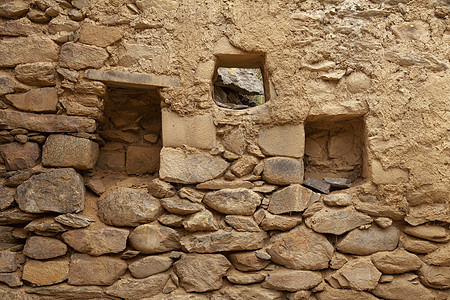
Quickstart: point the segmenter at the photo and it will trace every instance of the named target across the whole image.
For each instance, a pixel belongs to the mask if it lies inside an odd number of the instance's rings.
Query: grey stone
[[[271,197],[269,202],[268,211],[274,214],[280,214],[294,212],[301,212],[305,210],[308,206],[312,192],[312,191],[298,184],[293,184],[289,186],[279,190],[273,193]]]
[[[128,268],[133,277],[138,278],[143,278],[163,272],[169,269],[172,265],[173,261],[171,258],[162,256],[146,256],[139,259],[129,264]]]
[[[81,176],[77,172],[72,169],[61,169],[36,175],[20,185],[16,190],[15,199],[21,209],[26,212],[35,213],[51,212],[66,213],[80,212],[84,207],[85,190],[83,180]]]
[[[166,252],[173,250],[176,250],[180,248],[180,236],[178,232],[173,229],[157,224],[145,224],[137,227],[132,231],[129,237],[130,244],[136,249],[140,251],[144,254],[150,254]]]
[[[52,63],[48,62],[39,62],[35,63],[31,63],[19,65],[15,67],[14,73],[16,78],[20,81],[24,83],[29,85],[42,86],[54,86],[56,83],[56,73],[55,68]]]
[[[82,215],[68,213],[70,214],[60,215],[56,217],[55,216],[55,221],[66,226],[68,226],[74,228],[83,228],[89,226],[91,221],[90,219]]]
[[[45,259],[49,259],[61,256],[66,254],[67,250],[67,246],[61,241],[57,239],[53,238],[36,236],[31,236],[33,237],[28,238],[23,250],[23,254],[31,258],[41,260]]]
[[[248,189],[241,188],[237,189],[224,189],[217,191],[206,193],[203,201],[206,205],[215,210],[225,214],[246,215],[251,215],[255,212],[256,208],[260,205],[262,197],[256,193]]]
[[[17,258],[17,254],[13,252],[0,252],[0,273],[10,273],[16,271],[18,267]]]
[[[204,209],[203,205],[193,203],[187,200],[180,199],[178,196],[173,196],[175,197],[161,199],[161,204],[164,209],[170,213],[174,214],[183,215],[187,215],[192,214],[196,212],[198,212]]]
[[[322,276],[319,272],[309,271],[287,270],[277,271],[269,273],[265,280],[261,286],[265,288],[292,292],[302,290],[307,290],[313,288],[319,284],[322,280]]]
[[[68,42],[63,45],[60,52],[59,57],[59,63],[61,67],[65,67],[70,68],[77,70],[83,69],[91,67],[96,68],[100,68],[104,63],[108,57],[108,53],[104,49],[94,46],[86,45],[79,43]]]
[[[330,184],[332,190],[350,188],[351,184],[351,180],[346,178],[338,178],[324,177],[322,180],[327,183]]]
[[[264,95],[264,89],[262,80],[258,78],[253,69],[239,68],[217,68],[218,77],[214,84],[215,85],[228,88],[234,91],[247,95]]]
[[[19,64],[39,62],[51,62],[57,60],[59,48],[57,44],[47,37],[40,37],[33,35],[28,37],[19,37],[12,39],[6,39],[0,40],[0,67],[14,67]],[[9,51],[13,49],[16,51]]]
[[[272,184],[285,185],[293,184],[297,183],[300,184],[303,182],[304,170],[303,161],[299,159],[278,157],[273,157],[265,160],[264,165],[264,170],[262,174],[262,178],[267,182]]]
[[[43,165],[49,167],[71,167],[82,170],[88,170],[93,168],[96,164],[99,153],[99,144],[88,139],[65,135],[51,135],[47,138],[43,147],[42,162]]]
[[[106,224],[116,226],[135,226],[156,220],[161,214],[163,210],[158,200],[150,195],[145,191],[128,188],[115,188],[102,195],[102,196],[97,203],[98,209],[98,217]]]
[[[181,285],[187,292],[203,292],[217,290],[222,287],[222,278],[226,273],[231,264],[226,258],[226,257],[220,254],[187,254],[174,264],[175,270],[181,281]]]
[[[303,185],[307,187],[322,193],[327,194],[330,192],[331,185],[328,183],[318,179],[314,178],[308,178],[303,181]]]

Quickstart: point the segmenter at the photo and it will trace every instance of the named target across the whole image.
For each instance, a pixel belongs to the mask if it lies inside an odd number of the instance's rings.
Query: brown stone
[[[90,299],[110,299],[104,292],[102,288],[93,286],[89,287],[71,286],[64,283],[53,286],[43,287],[39,287],[28,290],[27,289],[27,293],[39,295],[43,298],[52,298],[69,300]]]
[[[32,21],[36,23],[45,23],[49,22],[51,18],[42,11],[36,10],[33,9],[28,12],[27,17]]]
[[[28,92],[20,94],[14,94],[6,95],[6,98],[9,103],[20,110],[31,112],[56,112],[57,109],[58,99],[57,89],[52,87],[45,87],[41,88],[33,89]]]
[[[343,267],[337,271],[336,276],[331,276],[340,282],[340,286],[350,288],[357,290],[370,290],[374,289],[377,285],[382,273],[379,271],[377,269],[371,261],[367,259],[362,258],[349,261]],[[343,279],[338,277],[342,275]]]
[[[243,299],[243,294],[248,299],[254,299],[275,300],[279,300],[283,299],[283,294],[281,291],[277,291],[263,288],[262,289],[260,285],[256,284],[257,285],[233,285],[225,287],[217,291],[214,291],[211,295],[212,299],[240,300]]]
[[[200,232],[185,236],[181,238],[181,245],[184,250],[189,252],[206,253],[210,253],[228,251],[241,251],[258,249],[262,247],[268,235],[264,231],[258,232],[237,232],[233,231],[229,232],[219,230],[211,233],[207,232],[207,233]]]
[[[14,200],[14,191],[2,185],[0,185],[0,211],[2,211],[9,207],[13,202]]]
[[[220,254],[187,254],[174,264],[175,270],[181,281],[181,285],[187,292],[204,292],[221,289],[222,284],[222,278],[226,273],[231,264],[226,258],[226,257]]]
[[[178,232],[173,229],[157,224],[145,224],[137,227],[132,231],[129,237],[130,244],[136,249],[140,251],[144,254],[150,254],[166,252],[180,248],[180,236]]]
[[[80,39],[78,40],[82,43],[96,46],[101,47],[105,47],[110,45],[120,40],[123,36],[123,30],[119,27],[114,27],[100,26],[88,23],[83,23],[80,29],[79,33]]]
[[[355,207],[356,209],[373,217],[388,217],[394,220],[403,220],[405,213],[400,209],[396,207],[384,205],[380,203],[374,202],[375,203],[365,202],[361,202],[359,201],[355,203]]]
[[[18,245],[22,245],[22,243],[20,239],[14,235],[14,227],[4,226],[0,226],[0,251],[6,250],[17,247]]]
[[[193,188],[187,187],[182,187],[178,192],[179,197],[190,200],[192,202],[197,203],[201,203],[203,199],[204,195],[204,193]]]
[[[292,292],[302,290],[307,290],[313,288],[319,284],[322,280],[322,275],[318,272],[310,271],[284,270],[282,271],[277,271],[269,273],[265,280],[261,286],[265,288]]]
[[[69,270],[69,261],[63,257],[59,259],[45,261],[33,260],[27,260],[24,266],[22,278],[25,281],[29,282],[34,285],[39,286],[51,285],[62,282],[68,278]]]
[[[183,227],[183,223],[185,219],[185,217],[183,216],[170,214],[164,213],[158,218],[158,222],[164,225],[171,227]]]
[[[174,261],[171,258],[162,256],[146,256],[139,259],[130,264],[129,264],[128,268],[133,277],[138,278],[143,278],[163,272],[169,269]]]
[[[303,124],[293,125],[288,124],[288,125],[277,126],[268,128],[264,128],[259,131],[258,143],[263,154],[270,156],[284,156],[298,158],[302,158],[304,153],[305,137]]]
[[[174,196],[176,192],[175,188],[169,183],[162,181],[157,178],[154,178],[148,185],[148,192],[153,196],[157,198],[166,198]]]
[[[272,184],[287,185],[296,183],[300,184],[303,182],[304,170],[303,161],[298,159],[291,158],[277,157],[265,159],[264,169],[262,177],[265,181]]]
[[[251,251],[247,252],[243,252],[235,253],[230,254],[229,258],[235,268],[241,271],[247,272],[250,271],[258,271],[264,269],[270,262],[270,260],[266,260],[264,259],[258,258],[255,252],[256,251]]]
[[[106,294],[117,297],[120,297],[120,299],[139,300],[144,298],[149,299],[154,299],[150,297],[160,294],[164,286],[169,279],[169,275],[166,273],[151,276],[144,279],[122,279],[118,281],[111,286],[106,289]]]
[[[161,199],[161,204],[164,209],[170,213],[174,214],[183,215],[187,215],[192,214],[196,212],[198,212],[204,209],[203,205],[193,203],[187,200],[183,200],[177,196],[173,196],[175,197]]]
[[[31,231],[39,235],[50,236],[55,236],[60,233],[63,232],[68,231],[66,227],[56,222],[53,217],[44,217],[32,221],[23,228],[27,231]]]
[[[219,228],[216,221],[215,220],[213,215],[210,211],[206,210],[203,210],[203,211],[193,214],[188,217],[183,221],[183,225],[185,229],[192,232],[199,231],[214,231],[218,229]]]
[[[29,8],[28,4],[22,1],[10,1],[1,5],[0,6],[0,17],[12,19],[16,19],[20,17],[25,15],[28,12]]]
[[[62,234],[62,238],[66,243],[79,252],[95,256],[97,256],[109,253],[118,253],[122,251],[126,248],[127,239],[130,231],[123,229],[111,228],[89,229],[91,228],[83,229],[71,230]]]
[[[402,230],[406,233],[412,236],[418,237],[424,239],[436,242],[445,242],[450,240],[450,230],[438,225],[421,225],[415,227],[411,226],[407,226]]]
[[[10,273],[16,271],[18,267],[17,256],[17,254],[13,252],[0,252],[0,273]]]
[[[260,210],[262,214],[262,220],[259,224],[263,230],[277,230],[286,231],[291,229],[296,226],[302,222],[302,217],[293,215],[274,215],[264,210]]]
[[[225,214],[248,215],[252,215],[261,202],[261,196],[254,192],[248,189],[241,188],[237,189],[224,189],[217,191],[206,193],[203,201],[207,206],[215,210]]]
[[[419,276],[421,282],[426,286],[437,289],[446,289],[450,288],[450,267],[439,267],[435,266],[423,265],[417,272]]]
[[[279,234],[272,237],[270,241],[269,246],[266,250],[271,256],[273,262],[294,269],[318,270],[328,268],[328,264],[334,252],[334,248],[328,240],[324,236],[314,232],[303,225],[301,225],[288,232]]]
[[[68,283],[71,285],[111,285],[122,275],[127,271],[127,264],[123,260],[113,257],[106,256],[94,257],[84,254],[75,254],[77,253],[71,255],[70,268],[68,279]]]
[[[55,221],[66,226],[68,226],[74,228],[83,228],[89,226],[89,225],[91,221],[90,219],[82,215],[76,214],[72,214],[68,213],[70,214],[60,215],[56,217],[55,216]]]
[[[239,127],[239,128],[235,129],[231,131],[223,137],[222,142],[223,146],[228,150],[238,155],[243,155],[247,146],[247,145],[244,134],[243,129]]]
[[[369,293],[361,291],[358,291],[350,289],[336,289],[329,286],[326,286],[325,290],[321,292],[315,294],[315,295],[318,300],[376,300],[379,299]]]
[[[22,18],[20,19],[7,21],[0,24],[0,36],[15,36],[13,37],[22,36],[29,36],[35,33],[39,33],[43,31],[37,26],[31,22],[26,18]]]
[[[23,285],[23,283],[21,279],[22,275],[23,274],[19,271],[15,271],[17,272],[9,273],[0,273],[0,282],[5,284],[9,286],[10,287],[19,287]],[[1,294],[0,296],[1,298]]]
[[[101,151],[98,158],[97,164],[101,169],[111,171],[120,172],[124,172],[125,170],[125,158],[126,160],[125,152],[111,151]]]
[[[415,206],[410,206],[407,216],[405,217],[405,221],[411,225],[415,226],[429,222],[438,221],[449,223],[450,221],[450,206],[448,202],[444,202],[440,203],[431,203],[423,204]]]
[[[253,183],[249,181],[239,179],[235,179],[231,181],[225,180],[220,178],[220,179],[209,180],[209,181],[198,184],[196,186],[197,189],[208,190],[233,189],[242,188],[250,189],[254,187]]]
[[[346,193],[333,193],[335,194],[325,195],[323,199],[324,203],[330,206],[347,206],[352,205],[352,202],[350,194]]]
[[[254,221],[253,217],[248,216],[228,215],[225,217],[225,221],[228,225],[232,226],[236,231],[238,231],[257,232],[261,230],[258,226],[258,224]]]
[[[271,197],[269,202],[268,211],[274,214],[280,214],[294,212],[300,212],[304,211],[307,207],[309,203],[312,191],[298,184],[292,184],[292,185],[274,192]]]
[[[236,270],[232,269],[234,270],[229,271],[226,277],[227,277],[228,281],[235,284],[251,284],[260,282],[264,280],[266,276],[266,274],[262,272],[240,272]]]
[[[378,286],[370,292],[376,296],[385,299],[399,300],[410,299],[435,300],[436,298],[434,293],[415,280],[418,276],[407,273],[399,276],[394,276],[394,279],[390,282],[376,285]]]
[[[408,251],[416,253],[423,254],[429,253],[439,248],[438,247],[435,243],[434,243],[430,241],[424,240],[407,235],[404,235],[401,239],[404,248]]]
[[[0,67],[14,67],[19,64],[39,62],[49,62],[56,61],[58,57],[59,46],[50,39],[46,37],[40,37],[34,35],[27,37],[19,37],[12,39],[6,39],[0,40]],[[14,52],[9,50],[14,49]]]
[[[391,252],[379,252],[372,255],[372,261],[377,268],[384,274],[399,274],[417,270],[421,267],[423,263],[419,257],[402,249],[397,249]]]
[[[62,241],[53,238],[36,236],[31,236],[33,237],[28,238],[23,250],[23,253],[30,258],[42,260],[43,259],[49,259],[64,255],[65,255],[67,251],[67,247]]]
[[[232,164],[230,169],[233,174],[239,177],[241,177],[248,174],[252,172],[254,168],[258,163],[259,162],[257,158],[253,156],[249,155],[244,155]]]
[[[11,208],[0,212],[0,225],[4,225],[21,224],[27,223],[39,217],[39,215],[26,213],[22,211],[18,208]]]
[[[0,155],[3,159],[7,170],[11,171],[31,168],[38,164],[40,159],[41,153],[39,145],[36,143],[29,142],[24,144],[13,142],[15,143],[11,143],[0,145]]]
[[[446,244],[441,246],[436,250],[430,253],[423,257],[423,261],[424,261],[429,264],[433,265],[444,266],[449,266],[450,268],[450,243],[446,243]]]
[[[114,226],[136,226],[156,220],[163,210],[158,200],[150,195],[146,191],[127,188],[115,188],[102,195],[102,196],[97,203],[98,209],[98,217],[106,224]]]
[[[77,70],[88,68],[88,67],[99,68],[101,67],[109,56],[106,50],[94,46],[86,45],[79,43],[68,42],[63,45],[60,52],[59,57],[59,63],[61,67],[65,67],[70,68]]]
[[[152,145],[140,146],[128,146],[126,154],[126,170],[128,174],[138,174],[154,173],[159,170],[160,157],[160,153],[161,147],[156,144]]]
[[[48,62],[39,62],[35,63],[31,63],[19,65],[15,67],[14,73],[15,77],[20,81],[24,83],[29,85],[40,86],[54,86],[56,83],[56,72],[55,68],[52,63]]]
[[[51,212],[66,213],[80,212],[84,207],[85,189],[82,177],[77,172],[72,169],[61,169],[36,175],[20,185],[16,190],[15,199],[21,209],[26,212],[35,213]]]

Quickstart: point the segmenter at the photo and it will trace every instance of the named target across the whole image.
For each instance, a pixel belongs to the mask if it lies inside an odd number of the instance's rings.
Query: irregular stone
[[[72,213],[81,211],[84,207],[85,189],[82,177],[74,169],[61,169],[36,175],[20,185],[16,190],[15,199],[18,204],[20,209],[26,212],[35,213],[51,212],[66,213]]]
[[[349,188],[351,187],[351,180],[346,178],[338,178],[324,177],[322,180],[326,183],[330,184],[332,190],[335,190]]]
[[[26,18],[22,18],[17,20],[12,20],[4,22],[0,25],[0,36],[11,36],[15,37],[20,36],[29,36],[38,33],[42,32],[42,30],[37,26],[31,22]]]
[[[232,164],[230,169],[233,174],[239,177],[241,177],[248,174],[252,172],[254,168],[258,163],[259,162],[257,158],[253,156],[249,155],[244,155]]]
[[[68,284],[73,285],[111,285],[122,275],[126,272],[127,268],[126,262],[118,258],[106,256],[94,257],[84,254],[75,253],[71,255],[70,268],[68,278]]]
[[[167,270],[171,267],[173,261],[170,257],[156,256],[147,256],[142,258],[135,261],[128,266],[128,268],[133,277],[138,278],[143,278],[163,272]]]
[[[259,131],[258,144],[263,154],[270,156],[284,156],[298,158],[302,158],[304,153],[305,136],[303,124],[293,125],[288,124],[288,125],[277,126],[268,128],[264,128]]]
[[[274,214],[280,214],[294,212],[300,212],[304,211],[307,207],[311,197],[312,191],[298,184],[293,184],[289,186],[279,190],[273,193],[270,199],[270,202],[268,207],[268,211]]]
[[[20,110],[31,112],[56,112],[57,108],[58,98],[57,89],[52,87],[46,87],[42,88],[33,89],[28,92],[19,94],[12,94],[6,95],[7,102]]]
[[[353,207],[339,208],[326,207],[316,213],[311,217],[306,220],[306,224],[315,231],[321,233],[328,233],[338,235],[340,235],[358,227],[372,223],[372,218],[364,214],[357,212]]]
[[[114,27],[100,26],[88,23],[83,23],[80,29],[79,34],[79,41],[82,43],[96,46],[101,47],[105,47],[110,45],[120,40],[123,36],[123,30],[119,27]]]
[[[248,181],[237,179],[230,181],[225,180],[221,179],[216,179],[198,184],[196,186],[197,189],[210,190],[231,189],[235,189],[240,188],[250,189],[254,187],[254,184]]]
[[[96,164],[99,153],[99,144],[88,139],[65,135],[51,135],[47,138],[43,147],[42,162],[44,166],[51,167],[71,167],[82,170],[88,170],[93,168]]]
[[[62,234],[62,238],[66,243],[79,252],[95,256],[97,256],[109,253],[118,253],[122,251],[126,248],[127,239],[130,231],[124,229],[108,228],[93,229],[87,228],[89,229],[81,229],[71,230]]]
[[[222,138],[222,143],[225,149],[230,151],[238,155],[243,155],[247,146],[247,143],[246,143],[244,134],[243,129],[239,127],[239,128],[234,129],[232,130]]]
[[[417,299],[432,300],[436,299],[435,294],[430,290],[426,288],[416,280],[414,278],[411,274],[402,274],[404,275],[395,276],[392,282],[380,284],[373,290],[371,292],[376,296],[385,299],[401,300],[408,299]]]
[[[255,192],[267,194],[269,194],[276,190],[277,190],[278,187],[274,185],[264,184],[261,186],[255,186],[255,187],[251,189]]]
[[[392,225],[393,222],[391,218],[377,217],[379,218],[375,218],[375,223],[382,228],[386,228]]]
[[[257,256],[255,251],[248,252],[233,253],[229,255],[229,259],[230,259],[234,267],[238,270],[246,272],[251,271],[258,271],[264,269],[270,262],[270,260],[262,259]]]
[[[337,245],[337,249],[342,252],[347,253],[361,255],[367,255],[381,251],[393,251],[397,246],[399,239],[400,232],[397,228],[392,226],[385,229],[379,228],[378,226],[372,225],[369,229],[365,230],[356,229],[348,233]]]
[[[188,292],[203,292],[217,290],[222,287],[222,278],[226,273],[231,264],[226,258],[226,257],[220,254],[187,254],[174,264],[174,268],[181,281],[181,286]]]
[[[194,203],[201,203],[203,199],[204,195],[204,193],[193,188],[187,187],[182,187],[178,192],[179,197],[184,198],[182,199],[187,199]]]
[[[16,81],[11,75],[7,74],[0,74],[0,95],[2,95],[14,93],[17,88],[18,83]]]
[[[14,235],[14,227],[2,226],[0,226],[0,251],[6,250],[17,247],[17,246],[22,244],[21,240]]]
[[[377,285],[382,273],[379,271],[377,269],[371,261],[367,259],[357,259],[348,262],[340,269],[338,270],[338,274],[344,277],[346,281],[344,287],[348,287],[357,290],[370,290],[374,289]]]
[[[334,194],[327,195],[323,198],[323,202],[328,205],[331,206],[347,206],[352,205],[352,201],[350,195],[346,193],[336,193]]]
[[[258,224],[254,221],[252,217],[243,216],[231,215],[227,215],[225,218],[225,222],[236,230],[236,231],[257,232],[261,230],[258,226]]]
[[[450,230],[444,228],[444,227],[436,225],[421,225],[416,227],[410,226],[405,226],[403,230],[406,233],[412,236],[436,242],[445,242],[450,240]]]
[[[23,283],[21,279],[22,273],[18,271],[17,272],[9,273],[0,273],[0,282],[5,284],[12,288],[17,287],[19,287],[23,285]],[[1,298],[1,293],[0,296]]]
[[[229,68],[221,67],[217,69],[218,76],[216,81],[214,83],[215,86],[225,87],[242,94],[247,95],[264,95],[264,89],[262,80],[258,77],[252,69],[244,68]]]
[[[39,62],[49,62],[56,61],[58,57],[59,48],[57,44],[47,37],[40,37],[34,35],[27,37],[19,37],[12,39],[6,39],[0,40],[0,67],[14,67],[19,64]],[[15,51],[8,51],[11,49],[15,49]]]
[[[148,192],[153,196],[157,198],[166,198],[174,196],[176,192],[175,188],[169,183],[159,180],[161,179],[155,178],[148,185]]]
[[[21,112],[2,110],[0,113],[0,126],[8,128],[22,128],[38,132],[93,132],[96,127],[95,120],[80,117],[57,115],[36,114]]]
[[[17,258],[17,254],[13,252],[0,252],[0,273],[10,273],[16,271],[18,267]]]
[[[155,173],[159,170],[160,162],[160,145],[154,144],[155,145],[137,146],[128,146],[126,154],[126,170],[128,174],[134,174],[139,175],[146,174]]]
[[[105,296],[103,289],[100,287],[91,286],[89,287],[71,286],[66,284],[59,284],[59,285],[44,287],[34,288],[26,291],[30,294],[35,294],[44,297],[52,297],[58,299],[72,300],[89,299],[110,299],[106,294]]]
[[[354,93],[361,93],[365,91],[371,87],[371,80],[368,76],[361,72],[352,72],[346,79],[347,88],[349,92]]]
[[[2,211],[9,207],[13,202],[14,200],[14,193],[12,189],[9,189],[2,185],[0,185],[0,211]]]
[[[28,18],[32,21],[36,23],[45,23],[49,22],[51,18],[45,14],[45,12],[37,10],[30,10],[27,15]]]
[[[183,226],[183,222],[185,219],[185,217],[178,215],[176,215],[164,213],[158,218],[158,222],[164,225],[172,227],[181,227]]]
[[[339,269],[343,267],[348,261],[348,260],[346,256],[338,252],[335,252],[330,262],[330,268],[335,269]]]
[[[150,276],[144,279],[122,279],[116,282],[111,286],[106,289],[106,294],[117,297],[119,297],[122,299],[137,300],[150,297],[160,294],[162,291],[164,286],[169,279],[169,275],[167,273]]]
[[[274,215],[262,209],[263,214],[263,218],[259,225],[260,225],[262,229],[267,231],[270,230],[278,230],[285,231],[289,230],[293,228],[302,222],[302,217],[293,215]]]
[[[418,271],[419,278],[422,283],[426,286],[437,289],[446,289],[450,288],[450,267],[439,267],[435,266],[423,265]]]
[[[170,148],[162,148],[161,153],[160,178],[172,182],[191,184],[204,182],[215,178],[221,175],[225,172],[229,165],[226,161],[219,157],[204,153],[186,154],[181,150]]]
[[[90,179],[86,182],[86,186],[93,192],[99,196],[101,196],[106,190],[106,188],[102,180],[100,179]]]
[[[0,225],[7,225],[20,224],[27,223],[39,217],[38,215],[26,213],[17,208],[11,208],[0,212]]]
[[[109,56],[106,50],[94,46],[86,45],[79,43],[68,42],[63,45],[60,52],[59,57],[59,65],[62,67],[73,68],[71,69],[79,70],[84,69],[89,67],[96,68],[100,68],[104,63]]]
[[[423,263],[420,258],[415,255],[408,252],[402,249],[397,249],[391,252],[379,252],[372,255],[372,261],[379,271],[380,270],[383,274],[399,274],[417,270],[421,267]]]
[[[355,207],[356,209],[373,217],[388,217],[394,220],[403,220],[405,215],[405,213],[397,208],[395,207],[384,205],[377,203],[373,203],[361,202],[359,201],[355,203]]]
[[[303,182],[304,170],[303,161],[298,159],[281,157],[273,157],[265,160],[264,166],[264,170],[262,174],[262,178],[267,182],[272,184],[285,185],[293,184],[297,183],[300,184]]]
[[[207,210],[202,211],[191,215],[183,221],[183,225],[185,229],[192,232],[197,231],[215,231],[219,228],[211,212]]]
[[[48,62],[39,62],[35,63],[31,63],[19,65],[15,67],[14,73],[15,77],[20,81],[24,83],[29,85],[40,86],[54,86],[56,83],[56,73],[55,68],[52,63]]]
[[[68,226],[74,228],[83,228],[89,226],[91,221],[90,219],[82,215],[68,213],[70,214],[60,215],[56,217],[55,216],[55,221],[66,226]]]
[[[210,253],[228,251],[236,251],[253,250],[261,248],[264,244],[267,235],[264,231],[258,232],[227,232],[219,230],[219,231],[211,233],[206,233],[200,232],[185,236],[181,238],[181,245],[184,250],[189,252],[206,253]]]
[[[246,298],[251,299],[277,300],[281,300],[283,296],[283,292],[262,288],[258,285],[232,285],[223,288],[217,291],[214,291],[211,295],[212,299],[237,300],[241,300],[244,294]]]
[[[361,291],[358,291],[350,289],[336,289],[329,286],[326,286],[325,290],[321,292],[315,294],[316,298],[319,300],[377,300],[379,299],[369,293]]]
[[[236,284],[251,284],[260,282],[264,280],[267,274],[263,273],[253,272],[241,272],[234,270],[230,270],[226,276],[229,282]]]
[[[328,194],[330,191],[331,185],[321,180],[319,180],[315,178],[308,178],[303,181],[303,185],[305,186],[321,193]]]
[[[198,212],[204,209],[203,205],[195,204],[187,200],[183,200],[181,199],[177,196],[174,197],[161,199],[161,203],[162,207],[170,213],[174,214],[183,215],[187,215],[192,214],[196,212]]]
[[[427,263],[432,265],[445,266],[450,266],[450,243],[441,246],[436,250],[430,253],[423,257],[423,261]]]
[[[29,8],[28,4],[24,2],[20,1],[10,1],[6,3],[5,3],[0,6],[0,17],[11,19],[16,19],[20,17],[25,15],[28,12]]]
[[[156,224],[145,224],[137,227],[132,231],[129,237],[130,244],[136,249],[140,251],[144,254],[151,254],[165,252],[173,250],[176,250],[180,248],[180,236],[178,232],[171,228]]]
[[[404,220],[411,225],[416,226],[429,222],[438,221],[450,223],[450,205],[446,202],[442,203],[431,203],[423,204],[415,206],[410,206],[407,214]]]
[[[50,236],[55,236],[59,233],[67,231],[67,228],[60,224],[55,221],[53,217],[44,217],[32,221],[23,228],[27,231],[31,231],[39,235]]]
[[[265,288],[292,292],[302,290],[307,290],[313,288],[319,284],[322,280],[322,275],[318,272],[310,271],[284,270],[286,271],[273,272],[269,273],[265,280],[261,286]]]
[[[273,262],[294,269],[318,270],[328,268],[328,264],[334,252],[334,248],[328,240],[323,236],[315,232],[303,225],[301,225],[288,232],[279,234],[272,237],[270,241],[269,246],[266,250],[271,256]]]
[[[404,235],[401,240],[403,246],[405,250],[416,253],[423,254],[429,253],[439,248],[438,247],[435,243],[429,241],[416,238],[413,237],[408,235]]]
[[[31,168],[37,165],[39,162],[41,154],[40,148],[38,144],[30,142],[23,144],[13,142],[15,143],[11,143],[0,145],[0,157],[2,157],[5,163],[6,169],[7,171],[11,171]]]
[[[45,261],[33,260],[27,260],[24,266],[23,270],[22,279],[34,285],[38,286],[42,286],[51,285],[62,282],[68,278],[69,270],[69,261],[63,257],[59,259]]]
[[[22,253],[31,258],[40,260],[45,259],[49,259],[65,255],[67,251],[67,247],[62,241],[53,238],[36,236],[31,236],[33,237],[28,238],[25,245]]]
[[[115,188],[102,195],[97,203],[98,209],[98,217],[106,224],[114,226],[137,226],[143,223],[147,223],[156,220],[163,211],[158,199],[154,198],[145,191],[128,188]]]
[[[237,189],[224,189],[217,191],[206,193],[203,201],[206,205],[215,210],[225,214],[246,215],[252,215],[255,211],[257,207],[261,204],[262,197],[258,195],[258,194],[248,189],[241,188]]]

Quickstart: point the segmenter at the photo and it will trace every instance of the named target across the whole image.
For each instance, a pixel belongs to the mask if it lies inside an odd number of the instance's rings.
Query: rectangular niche
[[[324,177],[338,177],[351,179],[352,182],[364,178],[365,137],[365,133],[364,118],[362,116],[352,118],[333,120],[332,117],[322,117],[309,120],[305,123],[305,151],[304,155],[305,163],[305,178],[311,178],[321,179]]]
[[[100,154],[97,166],[104,171],[124,173],[131,175],[151,174],[159,172],[160,152],[162,147],[161,132],[161,99],[157,89],[142,89],[109,87],[107,96],[105,100],[105,106],[103,118],[100,122],[98,132],[106,143],[100,150]]]

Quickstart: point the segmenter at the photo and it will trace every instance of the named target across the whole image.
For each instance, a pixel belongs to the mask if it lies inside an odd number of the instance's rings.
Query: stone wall
[[[10,299],[443,299],[450,298],[450,172],[449,163],[450,47],[450,4],[443,0],[336,0],[314,1],[214,0],[208,1],[136,0],[16,1],[0,0],[0,299]],[[213,79],[218,67],[262,68],[267,103],[240,111],[219,107],[213,101]]]

